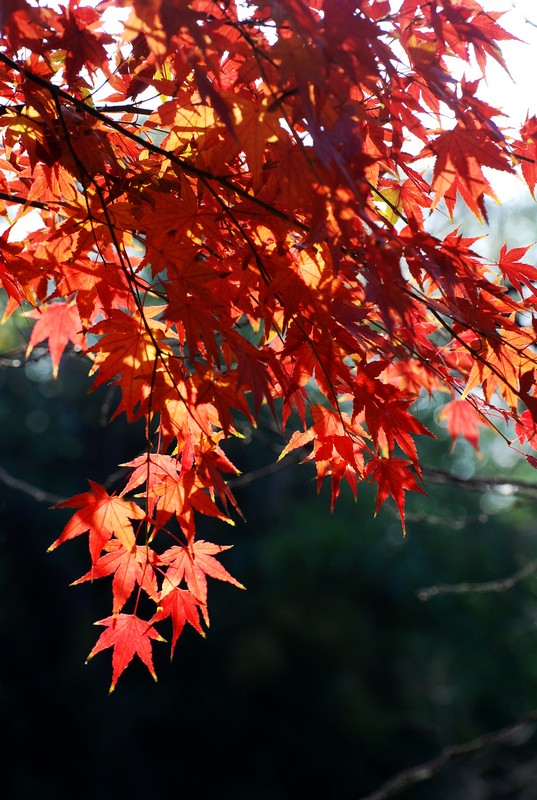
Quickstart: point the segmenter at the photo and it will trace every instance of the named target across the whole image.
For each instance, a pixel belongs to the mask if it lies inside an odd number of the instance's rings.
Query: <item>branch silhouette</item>
[[[0,467],[0,481],[11,488],[22,492],[30,496],[35,500],[39,502],[47,502],[55,505],[59,503],[64,502],[67,498],[52,493],[35,486],[23,480],[17,478],[8,473],[4,468]]]
[[[423,601],[427,601],[438,595],[449,594],[462,594],[479,592],[484,593],[504,592],[512,588],[521,581],[537,572],[537,559],[530,562],[512,575],[500,579],[484,582],[463,582],[455,584],[441,584],[419,589],[416,593],[419,599]]]
[[[456,759],[473,754],[487,747],[496,746],[519,738],[525,741],[534,734],[533,723],[537,722],[537,709],[534,709],[509,726],[484,734],[474,739],[462,744],[447,746],[435,758],[411,768],[397,773],[372,793],[358,800],[385,800],[418,783],[431,779],[445,766]]]
[[[520,479],[512,478],[508,478],[504,476],[476,476],[468,478],[464,478],[445,470],[428,467],[423,467],[423,474],[424,478],[427,482],[442,485],[453,485],[466,488],[473,491],[481,492],[508,487],[512,488],[513,493],[530,498],[537,498],[537,483]]]

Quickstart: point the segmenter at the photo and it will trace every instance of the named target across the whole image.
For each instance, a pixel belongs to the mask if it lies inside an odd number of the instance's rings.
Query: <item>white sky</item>
[[[529,109],[530,115],[537,114],[536,70],[537,66],[537,0],[512,0],[513,10],[504,15],[499,21],[504,28],[518,37],[523,42],[505,42],[500,45],[513,80],[492,60],[487,79],[487,87],[483,86],[492,102],[514,118],[516,124],[522,124]],[[486,9],[496,10],[509,5],[505,0],[486,0],[484,4]]]
[[[510,5],[513,9],[500,18],[499,22],[504,28],[518,37],[522,42],[502,42],[501,47],[506,62],[509,68],[511,77],[495,62],[491,60],[486,83],[481,84],[479,94],[485,101],[503,111],[511,121],[498,119],[500,127],[519,128],[528,116],[537,115],[537,0],[494,0],[484,0],[483,5],[486,10],[503,10]],[[530,195],[522,182],[511,176],[492,170],[488,174],[495,190],[502,203],[517,196],[525,197],[530,202]]]

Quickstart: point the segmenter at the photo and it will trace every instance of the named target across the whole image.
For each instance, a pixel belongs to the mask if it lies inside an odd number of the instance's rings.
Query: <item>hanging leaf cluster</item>
[[[282,436],[282,456],[300,448],[330,486],[333,506],[345,481],[355,495],[361,481],[377,484],[377,508],[392,497],[404,522],[406,492],[423,491],[417,442],[429,432],[412,410],[418,395],[444,392],[444,414],[451,437],[464,436],[478,449],[480,428],[500,416],[517,424],[515,445],[537,442],[536,355],[537,268],[526,262],[527,248],[502,249],[497,263],[487,263],[456,229],[440,239],[427,223],[435,209],[453,216],[458,197],[480,219],[486,221],[491,169],[521,174],[533,195],[536,183],[537,119],[530,117],[517,135],[506,135],[501,112],[479,99],[479,86],[491,59],[504,66],[500,45],[513,37],[502,28],[499,13],[485,11],[477,0],[252,0],[104,0],[98,4],[64,0],[52,4],[6,0],[0,12],[0,280],[7,297],[6,318],[21,309],[33,325],[26,352],[47,344],[55,376],[67,348],[86,358],[95,386],[117,386],[116,416],[145,421],[146,452],[132,455],[125,483],[112,494],[96,483],[61,505],[74,511],[52,548],[77,536],[87,536],[91,566],[79,581],[112,578],[112,611],[91,654],[113,648],[112,687],[136,654],[154,676],[152,645],[170,623],[172,653],[185,624],[202,634],[208,623],[207,577],[241,586],[218,558],[227,548],[197,537],[199,515],[230,524],[241,517],[228,480],[239,472],[226,454],[225,442],[268,411]],[[31,218],[31,229],[22,242],[13,232]]]

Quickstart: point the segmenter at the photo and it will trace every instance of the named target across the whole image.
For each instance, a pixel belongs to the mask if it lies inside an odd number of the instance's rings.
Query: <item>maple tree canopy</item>
[[[515,136],[502,131],[502,113],[479,98],[479,83],[491,58],[505,67],[499,44],[513,37],[476,0],[251,0],[104,0],[98,4],[66,0],[39,5],[31,0],[3,0],[0,10],[0,246],[0,279],[8,299],[4,318],[22,311],[33,325],[26,353],[47,342],[54,376],[67,346],[84,354],[95,385],[117,384],[120,398],[115,414],[146,421],[146,453],[133,455],[125,485],[112,495],[97,482],[65,503],[74,513],[53,546],[87,533],[92,567],[79,581],[112,576],[113,606],[92,654],[113,647],[113,687],[135,654],[154,676],[151,641],[161,639],[160,623],[171,620],[171,651],[187,622],[202,634],[207,621],[207,576],[239,585],[217,557],[227,548],[196,538],[199,514],[232,524],[241,515],[227,481],[238,472],[222,447],[246,419],[253,425],[266,406],[282,434],[282,457],[297,449],[315,464],[319,482],[330,480],[334,504],[344,479],[355,494],[360,480],[377,483],[377,509],[391,496],[404,523],[405,492],[423,490],[416,442],[430,433],[412,411],[417,395],[443,392],[443,415],[453,438],[462,433],[477,449],[480,425],[512,424],[511,446],[537,465],[529,449],[537,443],[535,376],[537,269],[524,262],[527,248],[502,248],[496,264],[485,262],[455,228],[443,239],[432,234],[426,222],[439,204],[452,216],[458,196],[477,217],[486,221],[486,198],[495,198],[486,168],[521,174],[533,195],[536,183],[537,118],[530,118]],[[33,222],[24,240],[14,234],[29,214]]]

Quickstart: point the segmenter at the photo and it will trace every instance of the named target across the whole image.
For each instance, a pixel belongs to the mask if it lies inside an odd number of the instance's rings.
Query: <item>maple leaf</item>
[[[240,146],[244,150],[252,176],[253,186],[257,189],[261,184],[264,156],[267,142],[275,142],[282,133],[278,110],[273,108],[269,98],[263,98],[261,102],[240,96],[235,93],[229,93],[229,97],[234,103],[233,113],[234,111],[233,129]],[[224,98],[228,97],[225,93]]]
[[[73,183],[72,176],[66,168],[60,163],[57,162],[49,164],[36,164],[32,172],[32,183],[27,195],[28,202],[36,200],[41,202],[45,201],[56,202],[58,197],[62,197],[67,201],[76,201],[78,198],[78,193]]]
[[[203,607],[200,601],[189,591],[175,587],[165,595],[159,603],[159,608],[150,623],[154,623],[162,620],[171,617],[173,629],[171,648],[171,657],[173,657],[177,641],[183,630],[187,621],[201,636],[205,637],[205,634],[201,627],[199,613],[200,607]]]
[[[60,229],[56,238],[50,236],[47,242],[47,249],[53,252],[55,257],[63,262],[59,268],[58,285],[55,294],[62,295],[76,293],[75,301],[82,321],[85,328],[89,327],[103,310],[128,305],[129,288],[123,274],[114,272],[110,275],[104,275],[95,270],[95,264],[89,259],[78,258],[75,264],[69,262],[72,254],[73,242],[69,242],[66,232]],[[61,248],[67,244],[66,253],[62,252]]]
[[[458,437],[461,436],[469,442],[479,454],[479,426],[484,424],[483,418],[469,400],[453,400],[442,407],[439,414],[439,420],[446,420],[448,432],[452,440],[452,451]]]
[[[101,23],[101,16],[95,9],[80,6],[71,1],[68,8],[62,10],[62,14],[58,19],[58,24],[61,31],[49,38],[49,45],[66,51],[65,72],[66,82],[72,85],[83,67],[87,69],[91,77],[97,69],[103,70],[106,75],[110,74],[109,62],[107,53],[104,45],[114,43],[113,37],[109,34],[97,31]]]
[[[33,49],[39,47],[45,34],[44,15],[37,9],[29,5],[28,0],[4,0],[0,9],[0,26],[10,46],[15,50],[28,45]]]
[[[173,546],[160,555],[161,563],[167,567],[162,586],[161,601],[184,580],[191,594],[199,601],[204,619],[208,625],[209,619],[207,608],[207,576],[230,583],[240,589],[246,588],[234,578],[230,574],[214,556],[230,548],[230,546],[223,546],[210,543],[203,540],[194,541],[190,546]]]
[[[143,317],[138,313],[128,314],[122,309],[111,309],[105,320],[99,321],[90,331],[99,336],[99,341],[88,350],[96,355],[91,373],[96,373],[95,387],[105,382],[118,380],[122,390],[122,400],[115,412],[114,417],[124,410],[130,421],[141,414],[156,380],[155,363],[161,355],[172,355],[172,350],[163,342],[165,326],[160,322],[151,318],[160,311],[156,309],[146,311]]]
[[[517,436],[521,443],[526,441],[532,447],[537,450],[537,425],[530,411],[526,409],[520,416],[516,423],[515,428]]]
[[[533,197],[535,196],[535,187],[537,183],[537,117],[528,117],[520,132],[521,138],[521,142],[516,142],[513,149],[515,156],[519,158],[524,179]]]
[[[420,223],[424,222],[422,208],[428,208],[433,204],[429,196],[429,187],[420,175],[413,174],[412,178],[408,178],[401,183],[391,180],[384,181],[378,197],[385,205],[383,212],[387,220],[394,224],[401,218],[416,218]]]
[[[135,503],[113,495],[109,495],[104,487],[90,480],[91,491],[76,495],[56,506],[58,508],[74,507],[79,509],[71,518],[60,535],[49,548],[50,552],[64,542],[89,531],[89,544],[92,563],[96,563],[102,550],[113,534],[129,553],[135,545],[135,536],[131,520],[135,519],[142,520],[145,516],[144,511]]]
[[[151,490],[156,485],[162,482],[166,477],[177,478],[180,473],[181,464],[178,459],[161,453],[151,453],[137,457],[129,462],[121,464],[121,466],[132,468],[132,473],[122,493],[124,495],[147,482],[148,489]]]
[[[121,542],[115,539],[111,539],[104,544],[105,554],[101,556],[88,572],[71,585],[77,585],[86,581],[91,581],[113,574],[112,588],[113,592],[113,612],[116,616],[122,609],[137,585],[141,587],[155,602],[158,596],[157,583],[154,569],[152,565],[158,560],[155,554],[148,546],[134,546],[131,550],[127,550]]]
[[[59,301],[43,305],[25,314],[31,318],[37,320],[32,330],[26,352],[26,358],[30,355],[34,347],[42,341],[47,340],[52,363],[53,378],[57,378],[60,360],[66,346],[70,342],[76,347],[81,349],[85,347],[85,337],[81,332],[82,326],[77,308],[74,302]]]
[[[136,654],[147,667],[153,679],[157,681],[153,665],[151,640],[165,641],[150,623],[132,614],[120,614],[108,617],[93,623],[107,628],[101,635],[88,656],[88,661],[101,651],[110,647],[113,648],[112,664],[113,670],[112,681],[109,692],[113,692],[119,678]]]
[[[498,266],[503,273],[519,293],[523,297],[523,286],[526,286],[534,295],[537,294],[537,288],[535,284],[537,281],[537,267],[521,262],[520,259],[524,257],[533,244],[525,247],[513,248],[508,251],[506,242],[501,247],[498,263]]]
[[[425,494],[423,490],[418,484],[413,474],[407,468],[412,465],[412,461],[396,457],[374,457],[366,464],[365,475],[378,483],[375,511],[376,515],[389,495],[393,498],[398,508],[404,533],[406,533],[406,528],[404,516],[405,496],[405,491],[414,491]]]
[[[510,409],[516,413],[520,392],[520,381],[525,371],[531,371],[534,363],[532,349],[534,341],[533,332],[521,328],[513,330],[504,329],[499,336],[496,332],[482,343],[479,358],[474,361],[461,399],[466,398],[470,391],[481,385],[487,402],[490,402],[494,391],[497,390],[504,398]]]
[[[431,208],[435,209],[441,199],[445,198],[448,209],[452,215],[456,199],[456,193],[458,189],[469,208],[479,218],[487,218],[483,202],[484,194],[497,199],[488,180],[482,170],[482,166],[510,172],[512,167],[507,155],[498,144],[492,140],[485,130],[465,127],[460,121],[453,129],[439,134],[421,153],[417,159],[433,153],[436,157],[431,188],[436,195]]]
[[[315,460],[316,465],[319,490],[323,479],[329,474],[331,477],[332,487],[331,506],[333,510],[340,490],[341,479],[345,478],[356,497],[356,477],[363,475],[363,436],[368,436],[358,423],[352,421],[347,415],[326,409],[319,404],[312,408],[313,426],[304,432],[296,431],[280,455],[279,460],[293,450],[304,447],[313,441],[313,451],[303,460]]]
[[[183,470],[177,460],[161,454],[150,454],[149,458],[143,455],[122,466],[134,467],[133,472],[125,488],[124,493],[147,482],[147,489],[144,495],[148,501],[151,512],[157,507],[159,523],[164,524],[174,514],[188,540],[194,537],[195,530],[193,515],[194,510],[234,526],[235,522],[220,510],[201,481],[192,470]]]

